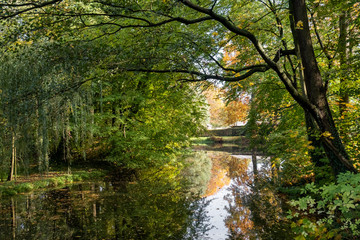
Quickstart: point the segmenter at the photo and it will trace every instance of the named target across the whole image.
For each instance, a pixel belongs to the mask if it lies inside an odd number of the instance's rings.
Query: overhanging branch
[[[24,13],[47,6],[62,2],[64,0],[50,0],[52,1],[38,2],[32,2],[34,1],[16,4],[0,3],[0,8],[15,8],[14,12],[10,10],[8,14],[5,14],[1,13],[0,15],[0,19],[6,19],[14,17],[23,13]]]
[[[201,72],[189,70],[181,69],[152,69],[130,68],[125,68],[121,70],[132,72],[136,72],[157,73],[182,73],[187,74],[198,77],[188,81],[194,82],[210,80],[216,80],[230,82],[234,82],[246,79],[256,73],[261,72],[265,72],[270,69],[267,65],[253,65],[255,66],[251,66],[243,68],[243,71],[248,70],[246,73],[237,76],[233,76],[233,77],[210,74],[206,74]]]

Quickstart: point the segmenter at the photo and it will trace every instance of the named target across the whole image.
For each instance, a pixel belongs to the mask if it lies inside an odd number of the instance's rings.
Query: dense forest
[[[315,239],[322,235],[329,239],[344,230],[349,237],[359,235],[359,216],[360,122],[359,66],[360,62],[360,3],[354,0],[237,0],[36,0],[1,0],[0,5],[0,132],[0,178],[12,181],[16,174],[26,175],[35,170],[41,174],[48,173],[52,164],[66,164],[70,172],[72,164],[82,161],[102,160],[121,168],[132,170],[157,167],[176,161],[178,153],[190,146],[190,138],[198,135],[209,125],[227,125],[246,119],[246,133],[250,145],[270,157],[271,165],[276,171],[284,193],[292,187],[311,183],[302,189],[303,197],[293,201],[293,206],[303,214],[319,213],[320,221],[304,220],[294,223],[302,238]],[[221,106],[213,98],[221,94]],[[325,229],[327,225],[334,226],[332,231]]]

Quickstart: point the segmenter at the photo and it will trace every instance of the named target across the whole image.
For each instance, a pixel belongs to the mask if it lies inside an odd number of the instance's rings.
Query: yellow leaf
[[[296,28],[299,29],[303,29],[303,23],[300,19],[296,24]]]
[[[316,148],[313,146],[309,145],[308,148],[310,150],[314,150]]]
[[[296,235],[295,240],[306,240],[306,238],[304,236],[300,235],[298,236],[297,237]]]
[[[326,137],[330,137],[331,135],[331,133],[327,131],[326,130],[323,134],[322,132],[322,136]]]

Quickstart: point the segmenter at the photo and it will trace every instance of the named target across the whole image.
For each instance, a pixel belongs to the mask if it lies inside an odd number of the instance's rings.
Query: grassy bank
[[[38,190],[50,188],[60,187],[77,182],[104,178],[107,174],[106,170],[95,170],[89,170],[75,171],[70,174],[65,173],[67,172],[51,172],[47,175],[39,176],[33,175],[26,178],[21,176],[16,182],[5,182],[0,184],[0,197],[7,196],[12,196],[20,193],[24,193],[33,191]]]

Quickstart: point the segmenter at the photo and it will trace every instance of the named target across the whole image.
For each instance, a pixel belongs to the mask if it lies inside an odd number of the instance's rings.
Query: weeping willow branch
[[[41,105],[43,101],[49,100],[59,95],[63,94],[67,92],[72,91],[79,89],[82,85],[97,78],[98,77],[95,77],[87,79],[77,82],[73,84],[60,89],[57,91],[51,92],[47,92],[41,95],[47,96],[45,97],[40,99],[41,103],[38,104]],[[35,91],[30,91],[32,92],[27,92],[27,93],[12,99],[5,104],[7,106],[12,106],[21,102],[29,100],[32,98],[39,96],[39,92]]]

